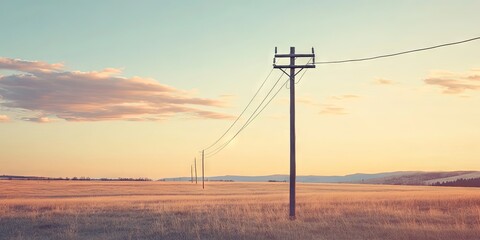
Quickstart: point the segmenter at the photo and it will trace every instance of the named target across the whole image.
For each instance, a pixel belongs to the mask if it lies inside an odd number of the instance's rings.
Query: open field
[[[0,239],[450,239],[478,239],[480,235],[480,190],[471,188],[329,184],[298,184],[297,203],[297,221],[288,221],[288,183],[208,183],[204,191],[200,185],[188,183],[146,182],[0,181]]]

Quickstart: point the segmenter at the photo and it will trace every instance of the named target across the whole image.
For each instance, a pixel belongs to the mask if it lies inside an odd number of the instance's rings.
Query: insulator
[[[313,61],[312,63],[315,64],[315,57],[314,48],[312,47]]]

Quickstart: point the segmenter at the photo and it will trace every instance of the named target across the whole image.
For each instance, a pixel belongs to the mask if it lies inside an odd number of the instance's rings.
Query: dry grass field
[[[449,239],[480,239],[480,189],[466,188],[333,184],[298,184],[297,203],[297,221],[290,221],[287,216],[288,206],[288,183],[208,183],[204,191],[200,185],[188,183],[144,182],[4,181],[0,181],[0,239]]]

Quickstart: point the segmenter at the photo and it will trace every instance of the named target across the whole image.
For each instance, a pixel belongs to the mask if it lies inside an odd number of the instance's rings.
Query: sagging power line
[[[274,95],[267,102],[258,112],[258,110],[261,106],[263,103],[268,97],[272,91],[276,86],[279,80],[283,77],[284,73],[277,80],[274,85],[270,90],[262,101],[240,129],[236,132],[234,136],[232,137],[226,142],[209,153],[208,153],[206,157],[212,157],[228,146],[231,141],[238,136],[238,134],[246,128],[250,123],[254,121],[257,117],[270,103],[278,94],[282,88],[280,87]],[[221,138],[216,141],[217,142],[222,138],[225,136],[225,135],[233,126],[238,120],[240,118],[237,118],[234,122],[221,137]],[[302,74],[298,81],[294,84],[298,84],[301,79],[302,79],[306,71],[306,69]],[[254,97],[258,94],[259,90],[264,86],[265,80],[257,91]],[[252,99],[247,106],[242,112],[240,116],[239,117],[242,115],[251,103],[253,99],[252,97]],[[288,80],[282,84],[283,87],[283,85],[287,86]],[[314,58],[310,58],[310,59],[307,63],[307,65],[311,63],[309,62]],[[269,75],[269,77],[271,73],[270,71]]]
[[[389,54],[375,56],[371,57],[354,59],[339,60],[333,61],[326,61],[314,62],[314,64],[335,64],[339,63],[356,62],[372,60],[381,58],[385,58],[390,57],[406,54],[423,51],[449,46],[465,43],[472,41],[479,40],[480,38],[480,37],[474,37],[476,38],[472,38],[460,41],[442,44],[429,47],[422,48],[416,49],[400,52]]]
[[[229,140],[226,144],[222,145],[222,147],[215,152],[212,152],[210,156],[207,157],[212,157],[225,148],[239,133],[247,127],[248,127],[250,123],[254,121],[265,109],[279,93],[283,88],[284,87],[279,87],[275,93],[257,113],[248,121],[246,123],[241,130],[238,131],[235,136],[230,139]],[[300,81],[301,81],[303,77],[308,69],[306,69],[302,74],[296,84]],[[289,79],[287,79],[287,80],[283,82],[282,86],[286,85],[289,81]]]
[[[352,62],[356,62],[372,60],[396,56],[406,54],[423,51],[449,46],[465,43],[477,40],[480,40],[480,36],[460,41],[447,43],[428,47],[415,49],[396,53],[381,55],[370,57],[365,58],[351,59],[331,61],[320,61],[316,62],[313,59],[313,64],[332,64]],[[239,120],[251,105],[253,101],[257,96],[261,89],[262,89],[272,73],[271,70],[264,80],[259,88],[246,106],[235,120],[219,138],[214,142],[202,150],[208,150],[214,146],[222,140]],[[266,104],[265,107],[256,114],[252,113],[245,124],[233,135],[235,136],[231,138],[223,144],[206,154],[206,157],[211,157],[215,155],[222,150],[242,131],[259,115],[268,104]],[[305,73],[304,71],[298,81],[300,81]],[[258,109],[264,101],[256,108]],[[310,59],[307,63],[307,66],[310,62]],[[300,57],[304,57],[303,55],[299,55]],[[268,97],[268,94],[264,99]]]
[[[241,128],[226,142],[215,149],[209,153],[208,152],[206,157],[211,157],[219,152],[227,146],[231,141],[237,137],[239,133],[243,131],[254,119],[253,119],[255,115],[266,100],[270,95],[275,87],[277,86],[284,74],[281,74],[273,86],[266,95],[261,102],[247,120]]]
[[[216,144],[228,133],[241,117],[245,112],[247,109],[251,104],[258,94],[263,87],[266,82],[269,78],[273,71],[273,69],[272,69],[264,80],[261,85],[256,92],[249,102],[240,114],[236,119],[230,126],[217,140],[207,147],[202,150],[207,150],[214,146]]]

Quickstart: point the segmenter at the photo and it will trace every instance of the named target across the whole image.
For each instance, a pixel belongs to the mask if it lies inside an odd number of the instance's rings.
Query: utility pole
[[[204,182],[205,184],[204,177],[204,150],[202,150],[202,188],[203,190],[205,185]]]
[[[191,183],[193,183],[193,167],[191,164]]]
[[[195,183],[198,184],[197,177],[197,170],[196,157],[194,158],[195,172]]]
[[[290,175],[289,188],[290,186],[289,199],[290,203],[289,208],[289,215],[291,220],[295,220],[295,211],[296,189],[295,191],[296,183],[296,153],[295,130],[295,76],[301,71],[306,68],[315,68],[314,61],[315,63],[315,56],[313,47],[311,54],[295,54],[295,47],[290,47],[290,54],[277,54],[277,48],[275,48],[275,55],[273,67],[279,69],[285,73],[290,79],[289,83],[290,89]],[[296,58],[314,58],[311,64],[308,63],[304,65],[295,65]],[[290,65],[276,65],[276,58],[290,58]],[[290,69],[289,74],[283,69]],[[298,71],[295,69],[299,69]]]

